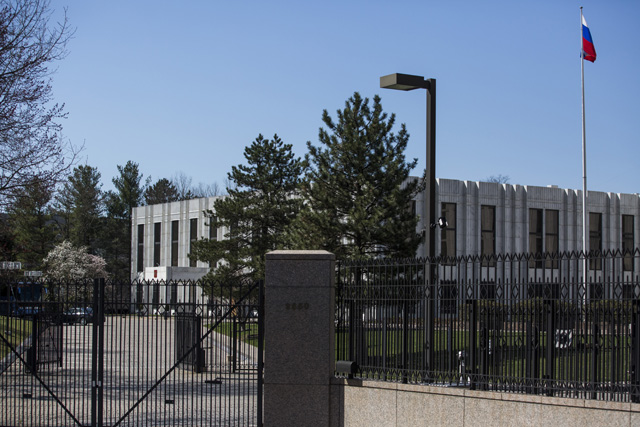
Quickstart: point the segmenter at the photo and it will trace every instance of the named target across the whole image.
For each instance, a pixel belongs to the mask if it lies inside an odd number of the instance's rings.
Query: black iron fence
[[[114,282],[99,280],[83,282],[0,283],[0,425],[48,426],[247,425],[262,425],[262,345],[264,333],[259,314],[262,310],[262,283],[222,284],[202,281],[138,282]]]
[[[337,269],[336,360],[354,361],[358,368],[355,375],[361,378],[418,383],[554,396],[640,402],[640,251],[630,252],[610,251],[592,254],[572,253],[534,255],[526,254],[485,257],[472,256],[453,259],[349,261],[339,261]]]

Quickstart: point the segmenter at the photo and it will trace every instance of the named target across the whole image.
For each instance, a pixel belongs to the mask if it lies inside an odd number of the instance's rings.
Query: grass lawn
[[[243,342],[253,346],[257,348],[258,342],[258,324],[254,322],[251,323],[247,322],[242,327],[240,323],[236,323],[237,330],[236,331],[238,339]],[[216,332],[226,336],[232,336],[233,330],[234,322],[230,321],[228,322],[224,322],[218,325],[214,330]],[[208,325],[206,327],[208,328],[212,325]]]
[[[10,351],[10,347],[6,344],[5,339],[9,342],[13,348],[17,347],[27,338],[31,335],[31,320],[25,320],[14,317],[0,316],[0,334],[5,338],[0,340],[0,358],[3,358],[8,355]]]

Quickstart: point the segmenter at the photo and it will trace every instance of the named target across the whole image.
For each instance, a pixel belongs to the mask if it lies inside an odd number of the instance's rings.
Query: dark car
[[[32,316],[34,316],[41,312],[39,307],[29,306],[19,306],[21,307],[17,307],[13,312],[13,315],[22,318]]]
[[[68,310],[63,313],[63,322],[71,324],[80,323],[81,325],[85,325],[88,323],[93,321],[93,312],[92,308],[88,307],[75,307]]]

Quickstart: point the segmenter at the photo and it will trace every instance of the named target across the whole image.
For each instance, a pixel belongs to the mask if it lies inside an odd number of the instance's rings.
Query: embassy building
[[[443,179],[438,179],[436,187],[436,212],[448,221],[445,229],[436,228],[436,253],[448,257],[473,255],[488,256],[499,254],[562,253],[582,250],[582,190],[560,189],[556,186],[543,187]],[[134,208],[132,215],[132,279],[165,281],[174,280],[195,280],[207,273],[210,267],[207,263],[189,260],[188,256],[192,243],[200,238],[223,239],[227,229],[211,227],[203,212],[212,208],[218,196]],[[591,251],[617,250],[633,250],[638,244],[640,233],[640,195],[588,191],[589,247]],[[623,263],[624,274],[631,276],[640,269],[637,256]],[[424,191],[415,198],[412,208],[420,218],[424,218]],[[180,295],[159,295],[159,302],[182,299]],[[417,258],[425,255],[425,248],[423,244],[416,253]],[[428,229],[426,224],[419,222],[417,232]],[[197,299],[203,298],[198,291]]]

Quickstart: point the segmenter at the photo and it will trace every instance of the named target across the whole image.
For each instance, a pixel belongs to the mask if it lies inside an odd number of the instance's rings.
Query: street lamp
[[[435,173],[436,159],[436,80],[412,75],[396,73],[380,77],[380,87],[384,88],[407,91],[417,89],[426,89],[427,93],[426,124],[426,165],[427,169],[425,191],[425,231],[428,235],[428,242],[425,246],[429,273],[428,282],[429,293],[426,306],[427,310],[424,326],[426,351],[424,353],[424,365],[427,372],[432,371],[434,367],[435,356],[434,349],[435,325],[436,265],[434,261],[436,253],[435,247],[436,209],[435,197],[436,189],[436,177]],[[446,219],[440,218],[437,223],[441,228],[446,227]],[[429,377],[425,379],[426,383],[430,381]]]
[[[425,191],[425,226],[428,237],[428,241],[426,245],[426,257],[433,257],[436,255],[435,244],[435,237],[436,233],[433,229],[436,222],[436,205],[435,201],[436,185],[436,177],[435,173],[436,165],[436,79],[425,79],[421,76],[411,75],[396,73],[380,77],[380,87],[383,88],[407,91],[418,89],[427,89],[426,130],[426,165],[427,169]]]

